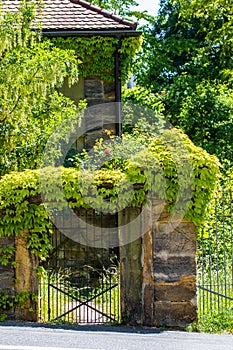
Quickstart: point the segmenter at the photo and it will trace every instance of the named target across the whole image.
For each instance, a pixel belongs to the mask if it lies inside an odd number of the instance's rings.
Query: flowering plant
[[[153,130],[146,130],[145,129],[143,133],[139,125],[135,125],[133,132],[129,133],[124,133],[121,137],[113,135],[113,130],[104,130],[106,137],[104,138],[102,137],[96,140],[92,150],[88,151],[84,149],[82,152],[75,157],[75,166],[79,168],[87,169],[91,170],[106,169],[115,169],[124,170],[128,163],[129,159],[131,159],[142,150],[146,149],[151,141],[152,134]]]

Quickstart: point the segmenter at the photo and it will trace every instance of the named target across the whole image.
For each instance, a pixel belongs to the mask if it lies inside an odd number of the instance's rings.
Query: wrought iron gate
[[[198,255],[197,260],[198,258],[198,303],[199,315],[212,314],[217,314],[233,308],[233,200],[232,202],[233,195],[232,190],[222,192],[222,195],[216,198],[214,207],[209,216],[208,222],[203,228],[199,238]]]
[[[83,324],[118,323],[120,320],[120,297],[118,252],[118,248],[96,248],[83,245],[72,240],[67,237],[58,230],[54,229],[52,243],[54,248],[50,258],[44,265],[39,288],[39,317],[42,322],[62,322]],[[114,216],[111,221],[115,221]]]

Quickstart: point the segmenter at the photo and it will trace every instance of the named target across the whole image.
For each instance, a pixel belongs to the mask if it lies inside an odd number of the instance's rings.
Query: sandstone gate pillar
[[[38,316],[38,312],[37,308],[38,304],[37,298],[38,294],[38,286],[37,271],[36,271],[38,264],[37,258],[26,248],[27,244],[26,240],[23,234],[19,234],[11,237],[0,237],[0,247],[10,247],[14,248],[14,253],[6,266],[0,265],[0,296],[9,300],[9,303],[1,307],[1,302],[0,305],[0,314],[2,313],[9,319],[32,321],[37,321]]]
[[[196,234],[194,224],[185,220],[177,221],[172,221],[168,212],[164,210],[160,213],[162,203],[154,201],[150,208],[143,213],[140,225],[132,225],[131,229],[133,232],[125,232],[121,229],[120,235],[128,234],[135,235],[135,230],[142,230],[143,233],[139,238],[120,248],[121,266],[121,289],[122,309],[123,319],[126,323],[136,325],[177,327],[182,328],[191,323],[197,319],[196,276]],[[126,224],[138,215],[138,209],[129,208],[120,214],[120,224]]]

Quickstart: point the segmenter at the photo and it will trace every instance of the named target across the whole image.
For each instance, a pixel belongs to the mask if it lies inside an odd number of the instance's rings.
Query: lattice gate
[[[71,239],[56,229],[53,230],[52,241],[53,249],[50,258],[43,264],[42,277],[40,278],[39,293],[39,319],[43,322],[53,322],[87,324],[116,323],[120,322],[120,297],[119,274],[119,252],[118,248],[96,248],[81,244]],[[86,218],[90,217],[97,222],[103,223],[105,219],[102,215],[91,212],[86,212]],[[109,226],[109,219],[111,222],[111,226],[117,228],[117,216],[113,215],[107,218]]]

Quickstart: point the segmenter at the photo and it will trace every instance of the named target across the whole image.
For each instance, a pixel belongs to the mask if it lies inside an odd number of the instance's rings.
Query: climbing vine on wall
[[[18,293],[14,295],[10,295],[5,291],[0,291],[0,321],[4,321],[5,320],[7,316],[4,312],[9,308],[13,309],[17,307],[24,309],[25,306],[29,298],[34,301],[37,301],[37,297],[34,293],[30,293],[30,291],[21,291]]]
[[[82,63],[79,68],[80,72],[84,77],[91,76],[97,76],[106,81],[114,81],[114,55],[119,41],[120,40],[114,37],[92,36],[94,37],[80,37],[66,38],[58,37],[49,39],[56,47],[74,50],[76,53],[77,57]],[[121,77],[123,82],[127,81],[132,61],[138,51],[140,50],[142,42],[142,36],[137,36],[135,37],[128,37],[122,38],[119,50],[121,65]]]
[[[42,170],[27,170],[23,172],[13,172],[2,177],[0,181],[0,237],[6,237],[21,233],[26,229],[28,248],[41,259],[47,259],[51,248],[49,236],[52,231],[52,226],[47,212],[41,198],[41,183],[47,184],[43,188],[43,202],[48,203],[56,201],[56,205],[60,205],[59,210],[63,209],[62,199],[64,194],[71,208],[88,208],[100,205],[102,210],[111,212],[121,206],[128,206],[137,207],[148,203],[148,191],[157,198],[161,198],[165,195],[168,209],[172,210],[179,196],[181,197],[191,187],[191,194],[185,215],[188,219],[193,221],[197,225],[203,223],[205,209],[214,191],[219,174],[218,159],[197,147],[181,132],[168,130],[151,141],[147,149],[140,152],[128,160],[123,169],[112,169],[104,168],[92,171],[85,169],[65,168],[61,167],[57,168],[49,167]],[[1,251],[0,263],[6,265],[14,251],[9,248]],[[63,188],[63,193],[58,192],[56,184],[61,181]]]

